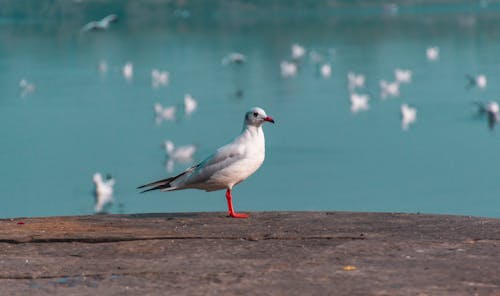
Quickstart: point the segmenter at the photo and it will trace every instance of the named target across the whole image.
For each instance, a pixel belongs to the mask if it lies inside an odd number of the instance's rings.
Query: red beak
[[[275,122],[273,118],[269,116],[268,116],[264,118],[264,121],[266,121],[270,122],[274,124]]]

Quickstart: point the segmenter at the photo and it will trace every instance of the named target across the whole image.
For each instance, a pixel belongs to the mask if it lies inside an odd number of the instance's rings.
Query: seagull
[[[116,22],[118,20],[118,16],[114,14],[112,14],[105,17],[99,21],[93,21],[86,24],[81,30],[82,32],[93,31],[100,31],[107,30],[109,27],[110,23]]]
[[[400,94],[399,87],[399,83],[396,81],[392,82],[388,82],[384,80],[381,80],[380,83],[381,94],[380,94],[382,99],[386,99],[388,97],[398,97]]]
[[[158,125],[164,120],[170,121],[174,121],[176,118],[175,116],[176,112],[176,108],[175,106],[165,107],[158,103],[157,102],[154,106],[155,113],[156,117],[155,120],[157,125]]]
[[[488,125],[491,131],[492,130],[493,130],[495,126],[500,119],[500,107],[498,103],[494,101],[492,101],[487,104],[486,105],[481,102],[476,102],[479,108],[479,114],[486,114],[488,119]]]
[[[21,96],[24,97],[31,93],[35,91],[35,85],[31,83],[29,83],[26,79],[22,79],[19,84],[19,85],[21,89]]]
[[[311,50],[309,53],[309,57],[312,63],[314,64],[318,64],[324,60],[324,59],[323,55],[316,50]]]
[[[152,86],[153,88],[157,88],[161,86],[165,86],[169,84],[169,72],[167,71],[161,71],[157,69],[153,69],[151,73],[152,82]]]
[[[468,83],[465,88],[468,89],[472,88],[472,87],[476,86],[481,89],[482,89],[486,88],[487,84],[487,79],[485,75],[483,74],[481,74],[475,77],[471,75],[466,75],[466,79],[468,80]]]
[[[412,78],[412,71],[410,70],[399,69],[395,69],[394,74],[395,74],[395,78],[398,83],[410,83]]]
[[[185,94],[184,99],[184,110],[186,115],[189,116],[197,109],[197,101],[189,94]]]
[[[123,67],[122,69],[122,73],[125,79],[127,79],[129,82],[132,79],[133,75],[133,64],[131,62],[127,62]]]
[[[349,72],[347,75],[348,81],[348,87],[351,92],[355,90],[355,88],[360,88],[364,87],[365,83],[365,76],[362,74],[357,74],[353,72]]]
[[[108,64],[106,60],[100,60],[98,64],[98,71],[103,74],[107,72],[108,70]]]
[[[246,62],[246,56],[240,53],[230,53],[222,59],[222,65],[234,64],[238,64],[238,65],[242,64]]]
[[[320,72],[323,78],[329,78],[331,75],[331,65],[327,63],[326,63],[322,65],[320,69]]]
[[[363,94],[351,93],[350,97],[351,107],[351,111],[352,113],[356,113],[360,111],[367,111],[369,108],[368,100],[369,102],[369,96],[365,94]]]
[[[295,76],[297,74],[298,70],[297,64],[296,64],[292,62],[282,61],[280,65],[281,73],[282,77],[286,78]]]
[[[115,181],[111,176],[107,176],[106,180],[103,179],[100,173],[95,173],[93,177],[93,182],[95,186],[95,192],[94,192],[96,200],[95,207],[94,209],[95,213],[101,213],[106,205],[112,203],[113,199],[113,188]]]
[[[306,49],[302,46],[298,44],[293,44],[291,48],[292,54],[292,58],[295,60],[301,59],[306,53]]]
[[[402,129],[406,131],[407,130],[408,130],[410,124],[412,124],[416,121],[417,115],[417,109],[406,104],[402,104],[400,109],[401,111],[401,117]]]
[[[165,150],[168,157],[167,163],[166,167],[168,172],[172,172],[173,170],[174,163],[177,162],[185,163],[193,161],[193,156],[197,149],[195,145],[188,145],[177,147],[175,147],[174,143],[167,139],[164,143]]]
[[[145,192],[154,190],[169,191],[193,188],[208,191],[213,191],[226,189],[226,198],[228,206],[228,216],[235,218],[247,218],[249,214],[236,213],[233,208],[232,201],[232,190],[235,185],[243,181],[255,172],[263,163],[265,156],[265,141],[262,124],[266,122],[274,123],[273,118],[267,115],[265,111],[257,106],[247,111],[244,117],[244,125],[241,134],[234,139],[231,143],[221,147],[213,154],[198,164],[187,169],[183,172],[175,176],[143,185],[137,188],[149,188],[141,192]]]
[[[439,59],[439,47],[428,47],[426,50],[426,55],[428,60],[431,61],[435,61]]]

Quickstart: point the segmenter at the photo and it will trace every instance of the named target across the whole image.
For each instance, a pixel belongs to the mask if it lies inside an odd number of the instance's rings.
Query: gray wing
[[[112,15],[109,15],[105,17],[101,20],[101,22],[109,24],[110,23],[116,22],[118,20],[118,16],[114,14],[110,14]]]
[[[232,165],[240,160],[244,157],[244,147],[238,144],[231,143],[218,149],[215,153],[208,157],[197,165],[196,164],[195,169],[186,180],[186,185],[198,184],[204,182],[208,180],[217,172]]]
[[[83,27],[82,27],[81,31],[84,32],[90,31],[98,29],[98,22],[93,21],[88,23]]]

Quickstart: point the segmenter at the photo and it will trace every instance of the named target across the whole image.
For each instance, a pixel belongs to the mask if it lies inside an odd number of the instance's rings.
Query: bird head
[[[245,125],[247,125],[259,127],[265,122],[269,122],[274,123],[274,122],[273,118],[267,115],[265,111],[261,108],[257,107],[254,107],[245,114]]]

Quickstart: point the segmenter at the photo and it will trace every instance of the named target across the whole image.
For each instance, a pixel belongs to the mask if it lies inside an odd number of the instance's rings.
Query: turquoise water
[[[199,148],[195,159],[200,160],[240,133],[244,112],[252,106],[262,106],[276,121],[276,125],[266,125],[267,154],[263,168],[233,190],[236,211],[305,210],[390,211],[461,214],[500,217],[500,130],[489,131],[485,120],[475,118],[474,100],[495,100],[500,92],[500,11],[497,4],[484,1],[477,3],[402,5],[396,11],[381,4],[293,5],[279,2],[232,2],[228,4],[195,3],[180,7],[156,1],[59,2],[55,1],[0,1],[0,73],[1,197],[0,217],[93,214],[92,176],[96,170],[116,177],[115,202],[108,210],[113,213],[200,211],[226,211],[226,205],[223,191],[207,193],[193,190],[140,195],[134,187],[167,176],[162,142],[169,138],[177,144],[196,144]],[[327,79],[318,76],[316,68],[307,57],[301,63],[297,77],[282,79],[279,63],[290,57],[290,46],[297,42],[310,50],[328,52],[333,74]],[[351,114],[346,75],[350,71],[364,73],[367,79],[365,92],[371,93],[370,111]],[[190,93],[198,102],[198,110],[188,118],[179,111],[176,121],[155,125],[153,104],[174,105],[181,109],[184,93]],[[382,101],[378,96],[379,79],[392,80],[395,67],[413,70],[412,83],[401,86],[401,97]],[[105,32],[78,32],[87,21],[101,18],[110,13],[117,13],[121,20]],[[418,121],[406,132],[401,130],[399,108],[404,101],[418,107]],[[488,88],[465,90],[465,74],[487,74]],[[170,85],[152,89],[150,73],[153,68],[170,71]],[[241,67],[221,66],[221,59],[233,51],[244,53],[249,61]],[[430,45],[440,46],[440,60],[428,62],[424,51]],[[134,64],[134,78],[129,82],[122,77],[121,68],[128,60]],[[33,92],[23,96],[18,84],[22,78],[36,85]],[[99,60],[106,60],[110,69],[104,74],[98,73]],[[179,172],[190,164],[177,164],[173,172]]]

